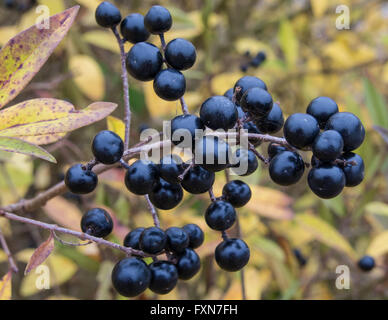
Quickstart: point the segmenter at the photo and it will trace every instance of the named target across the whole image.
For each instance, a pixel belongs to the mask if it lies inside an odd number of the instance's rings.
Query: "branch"
[[[0,229],[0,242],[3,249],[8,258],[9,265],[12,272],[16,273],[18,272],[18,268],[9,249],[9,248],[1,228]]]
[[[158,215],[156,210],[149,198],[149,194],[145,195],[145,198],[147,202],[148,207],[152,215],[154,221],[154,225],[159,228],[160,228],[160,223]]]

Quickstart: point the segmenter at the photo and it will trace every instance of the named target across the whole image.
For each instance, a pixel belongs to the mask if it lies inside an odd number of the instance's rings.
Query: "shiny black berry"
[[[150,34],[146,28],[145,28],[143,15],[138,13],[134,13],[127,16],[121,23],[120,28],[121,34],[124,39],[132,43],[144,42],[149,38]]]
[[[283,186],[288,186],[294,184],[299,181],[303,174],[305,166],[302,157],[297,153],[288,151],[284,151],[279,153],[271,160],[269,168],[269,173],[272,180],[276,183]]]
[[[258,166],[258,161],[256,156],[253,151],[246,149],[242,148],[238,148],[240,149],[237,149],[234,155],[233,160],[232,171],[236,174],[240,176],[247,176],[253,173],[257,170]]]
[[[149,285],[149,289],[154,292],[158,294],[166,294],[173,290],[177,284],[178,278],[178,273],[177,269],[174,264],[168,261],[155,261],[148,266],[151,272],[151,280]]]
[[[111,278],[113,285],[117,292],[124,296],[129,297],[134,297],[140,294],[145,291],[148,287],[150,283],[151,279],[151,272],[149,268],[144,261],[137,258],[130,257],[132,258],[126,258],[118,262],[113,269]]]
[[[200,165],[204,168],[209,171],[215,172],[220,171],[224,169],[228,166],[231,152],[229,145],[222,139],[220,139],[216,136],[205,136],[196,143],[195,159],[195,163]]]
[[[177,100],[183,96],[185,92],[186,88],[186,81],[184,75],[180,72],[172,68],[168,68],[159,72],[156,76],[153,83],[153,87],[156,94],[161,98],[168,101],[172,101]]]
[[[153,5],[149,10],[145,16],[144,21],[146,27],[150,33],[155,34],[161,34],[167,31],[171,28],[172,24],[172,18],[170,13],[165,7],[157,5]]]
[[[100,26],[108,28],[112,28],[119,24],[121,20],[121,15],[119,10],[116,6],[111,3],[107,1],[103,1],[97,8],[95,14],[95,18],[97,22]]]
[[[127,55],[126,60],[126,66],[129,73],[135,78],[142,81],[149,81],[155,78],[161,69],[163,63],[163,59],[162,55],[160,51],[157,47],[150,43],[146,42],[139,42],[134,45],[130,50]]]
[[[227,98],[223,96],[214,96],[207,99],[202,105],[200,109],[200,117],[204,124],[211,129],[215,130],[220,129],[227,130],[233,128],[236,123],[238,116],[236,105]]]
[[[279,153],[284,151],[288,151],[288,150],[285,146],[272,142],[268,145],[268,147],[267,152],[270,159],[272,159],[274,157]]]
[[[204,241],[204,234],[202,230],[198,225],[194,224],[188,224],[184,226],[183,229],[188,234],[189,238],[189,244],[188,246],[193,249],[197,248],[202,245],[202,244]]]
[[[222,191],[223,197],[226,201],[230,203],[233,207],[237,208],[242,207],[246,204],[248,203],[251,198],[252,194],[251,190],[248,184],[240,180],[234,180],[229,182],[224,186]]]
[[[180,253],[184,251],[184,249],[188,247],[189,243],[189,236],[185,230],[181,228],[175,227],[169,227],[165,232],[167,236],[167,242],[166,249],[173,252],[178,253]]]
[[[355,163],[350,163],[345,165],[343,168],[346,180],[346,184],[344,184],[348,187],[353,187],[358,185],[363,181],[364,177],[364,163],[362,157],[352,152],[349,152],[342,155],[342,159],[348,162],[353,162]]]
[[[174,118],[171,122],[171,140],[174,145],[178,145],[182,148],[194,148],[196,135],[196,132],[198,132],[200,138],[203,134],[204,129],[205,131],[205,126],[200,118],[196,116],[191,114],[187,115],[181,115]]]
[[[185,70],[191,68],[194,64],[196,60],[196,50],[194,46],[191,42],[181,38],[177,38],[169,42],[166,47],[165,52],[165,57],[169,65],[174,68],[178,70]]]
[[[372,270],[375,266],[375,261],[373,257],[366,255],[359,260],[357,264],[359,268],[363,271],[368,272]]]
[[[248,246],[243,240],[239,239],[227,239],[220,243],[217,247],[215,251],[215,257],[216,261],[220,268],[227,271],[232,272],[240,270],[248,263],[250,256],[250,251]]]
[[[77,164],[70,167],[66,173],[64,181],[67,187],[72,193],[79,194],[86,194],[92,192],[96,188],[98,181],[98,177],[93,171],[89,170],[84,170],[81,164]]]
[[[273,104],[272,96],[265,90],[261,88],[255,87],[247,90],[243,95],[240,101],[240,104],[243,110],[248,113],[255,118],[260,118],[264,117],[269,114],[272,108]]]
[[[322,161],[332,161],[338,158],[342,154],[344,143],[341,135],[337,131],[331,130],[327,130],[318,135],[314,142],[312,146],[313,155],[318,159]]]
[[[124,246],[134,248],[132,249],[140,250],[139,241],[141,233],[146,229],[142,227],[134,229],[128,233],[124,239],[124,243],[123,241]]]
[[[141,160],[137,160],[132,164],[130,166],[126,173],[125,178],[125,184],[128,190],[135,194],[139,195],[143,195],[148,194],[151,192],[154,185],[158,180],[158,171],[157,167],[154,163],[146,161]]]
[[[328,97],[323,96],[315,98],[311,101],[307,108],[306,112],[314,117],[318,122],[321,129],[325,127],[327,120],[333,115],[339,111],[337,103],[332,99]]]
[[[92,151],[97,161],[106,164],[113,164],[119,161],[123,155],[124,149],[124,144],[121,138],[117,134],[109,130],[105,130],[98,133],[94,138],[92,145]]]
[[[113,222],[108,212],[103,209],[99,208],[93,208],[84,214],[81,220],[81,228],[83,232],[91,235],[97,237],[105,237],[111,233],[113,229]]]
[[[178,257],[178,260],[176,266],[178,271],[178,275],[179,279],[185,280],[189,280],[190,279],[195,275],[197,274],[200,269],[201,265],[199,256],[197,254],[194,250],[190,248],[186,248]]]
[[[227,90],[224,94],[224,96],[228,98],[228,99],[232,101],[233,99],[234,92],[233,88],[231,88]]]
[[[295,147],[299,149],[305,149],[311,146],[316,138],[320,131],[318,123],[315,118],[308,114],[296,113],[288,117],[284,125],[283,132],[284,130],[284,135],[288,143]]]
[[[178,184],[174,183],[170,183],[161,178],[160,177],[159,181],[154,184],[152,190],[149,194],[150,201],[154,204],[155,207],[165,210],[169,210],[177,206],[181,201],[183,197],[183,192],[182,187]]]
[[[236,102],[239,103],[243,95],[248,89],[253,88],[260,88],[266,90],[267,90],[267,87],[265,83],[260,79],[256,77],[252,76],[244,76],[237,81],[234,87],[234,92],[236,92],[236,88],[239,87],[240,89],[236,94]]]
[[[165,180],[170,183],[180,183],[179,177],[184,171],[184,165],[182,159],[177,155],[173,154],[165,156],[161,160],[159,166],[159,172],[161,177]]]
[[[195,166],[189,170],[183,180],[181,184],[184,189],[188,192],[194,194],[199,194],[207,192],[213,185],[215,180],[215,173],[207,170],[200,166]]]
[[[139,241],[139,245],[141,250],[147,253],[152,254],[156,254],[164,250],[167,242],[167,237],[164,231],[161,229],[157,227],[150,227],[148,228],[147,228],[141,233]]]
[[[308,175],[308,184],[311,190],[319,197],[325,199],[333,198],[340,194],[344,187],[346,181],[344,172],[337,166],[326,163],[323,163],[311,169]]]
[[[259,119],[255,122],[258,129],[263,133],[275,133],[277,132],[283,127],[284,121],[283,113],[280,107],[277,103],[274,103],[270,112],[264,117],[260,119]]]
[[[365,130],[363,125],[358,117],[351,113],[347,112],[338,112],[329,118],[325,126],[325,130],[333,130],[338,131],[341,135],[343,139],[344,143],[344,151],[351,151],[358,148],[364,140],[365,136]]]
[[[236,212],[232,204],[226,201],[222,200],[218,200],[211,203],[207,209],[205,214],[205,218],[206,222],[211,229],[219,231],[223,231],[229,229],[234,223],[236,219]]]

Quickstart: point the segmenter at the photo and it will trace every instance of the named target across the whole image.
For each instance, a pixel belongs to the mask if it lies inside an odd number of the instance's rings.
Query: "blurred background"
[[[251,259],[245,270],[247,299],[384,299],[388,297],[388,203],[387,184],[388,162],[386,158],[388,138],[388,2],[372,0],[188,0],[174,1],[158,1],[170,10],[174,21],[172,29],[166,35],[166,40],[182,37],[192,41],[197,49],[197,62],[193,68],[184,72],[188,85],[185,98],[191,112],[196,112],[203,101],[211,95],[222,94],[244,74],[257,76],[265,81],[275,101],[279,102],[286,116],[296,112],[304,112],[312,99],[322,95],[332,97],[342,110],[354,113],[362,120],[367,131],[365,142],[356,152],[362,156],[366,165],[365,180],[359,187],[347,189],[339,196],[330,200],[318,199],[307,187],[306,176],[296,185],[284,189],[270,181],[267,168],[261,164],[259,170],[251,176],[240,178],[250,184],[254,195],[247,206],[238,210],[243,238],[251,248]],[[40,4],[47,5],[52,15],[76,4],[82,5],[77,19],[71,30],[39,73],[13,103],[37,97],[51,97],[70,101],[79,109],[95,101],[108,101],[120,104],[113,116],[94,125],[77,130],[56,143],[45,147],[59,161],[56,165],[18,155],[0,153],[0,205],[12,203],[23,197],[31,197],[62,179],[65,171],[72,163],[91,160],[90,141],[99,130],[122,125],[123,111],[119,51],[114,36],[108,31],[97,26],[93,15],[99,0],[0,0],[0,47],[19,32],[34,24],[39,14],[34,9]],[[54,253],[46,262],[52,272],[51,290],[38,290],[35,285],[36,273],[23,277],[21,272],[13,277],[12,299],[122,299],[111,287],[110,273],[120,254],[109,249],[92,245],[74,248],[57,244]],[[120,242],[133,227],[152,226],[152,218],[146,208],[144,199],[130,194],[123,186],[123,171],[118,169],[102,174],[97,190],[93,194],[81,197],[68,194],[52,199],[43,209],[27,214],[31,217],[79,230],[80,217],[89,207],[105,206],[114,217],[115,229],[109,240]],[[185,195],[183,203],[175,210],[159,212],[163,228],[197,222],[205,232],[205,244],[197,250],[202,262],[201,272],[189,282],[180,282],[177,289],[165,296],[156,296],[147,290],[139,299],[242,299],[239,274],[222,272],[215,263],[213,255],[215,247],[221,240],[219,233],[209,230],[202,216],[210,201],[207,194],[199,196]],[[146,126],[160,129],[163,121],[181,112],[179,102],[167,102],[157,97],[152,88],[152,82],[142,83],[130,78],[130,92],[133,115],[131,138],[132,144],[139,140],[139,130]],[[0,224],[22,269],[34,249],[48,237],[46,232],[0,218]],[[142,0],[115,0],[123,16],[135,12],[145,13],[156,1]],[[336,289],[336,267],[343,264],[349,267],[350,290]],[[368,274],[357,269],[357,260],[366,253],[376,258],[377,267]],[[346,24],[346,10],[335,11],[340,4],[347,6],[350,19],[348,29],[337,30],[336,24]],[[219,196],[226,179],[221,173],[215,182],[215,195]],[[1,274],[7,272],[7,258],[0,250]],[[159,38],[152,36],[149,41],[159,45]],[[259,148],[266,155],[266,143]],[[307,162],[312,154],[304,153]]]

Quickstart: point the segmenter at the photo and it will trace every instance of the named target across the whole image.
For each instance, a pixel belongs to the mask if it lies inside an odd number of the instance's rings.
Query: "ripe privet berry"
[[[105,237],[111,233],[113,229],[113,223],[112,219],[108,213],[108,212],[103,209],[99,208],[93,208],[84,214],[81,220],[81,228],[83,232],[91,235],[97,237]]]
[[[177,155],[173,154],[172,155],[168,155],[162,158],[159,165],[159,172],[161,177],[165,180],[170,183],[180,183],[179,177],[184,171],[184,165],[181,158]]]
[[[192,194],[199,194],[207,192],[213,185],[215,180],[215,173],[207,170],[200,166],[194,166],[188,171],[183,180],[181,184],[184,189],[188,192]]]
[[[243,126],[243,129],[247,131],[247,133],[256,134],[262,134],[252,120],[247,122],[245,122]],[[254,138],[249,138],[248,141],[254,145],[256,147],[260,145],[262,141],[260,139]]]
[[[184,75],[180,72],[172,68],[168,68],[159,72],[156,76],[153,83],[153,87],[156,94],[161,98],[168,101],[172,101],[177,100],[183,96],[185,92],[186,88],[186,81]]]
[[[343,171],[345,175],[346,180],[346,184],[344,184],[348,187],[353,187],[358,185],[363,181],[364,177],[364,163],[362,157],[352,152],[348,152],[348,153],[343,154],[342,159],[349,162],[355,162],[355,164],[347,164],[343,167]]]
[[[159,49],[154,45],[150,43],[146,42],[138,42],[131,48],[126,57],[126,66],[128,71],[132,76],[138,80],[143,81],[149,81],[154,79],[161,69],[163,62],[163,58],[161,53]]]
[[[315,140],[312,146],[313,155],[317,158],[322,161],[332,161],[338,158],[342,154],[344,143],[341,135],[337,131],[331,130],[327,130],[318,135]]]
[[[109,130],[105,130],[98,133],[94,138],[92,145],[92,151],[97,161],[98,161],[104,164],[113,164],[119,161],[123,155],[124,149],[124,144],[121,138],[117,134]]]
[[[206,222],[211,229],[219,231],[223,231],[229,229],[234,223],[236,219],[236,212],[232,204],[226,201],[218,200],[211,203],[207,209],[205,214],[205,218]]]
[[[239,103],[243,95],[248,89],[253,88],[260,88],[266,90],[267,90],[267,87],[265,83],[260,79],[256,77],[252,76],[244,76],[237,81],[234,87],[234,92],[236,92],[236,88],[238,87],[240,88],[239,92],[236,93],[236,102]]]
[[[234,92],[233,88],[231,88],[227,90],[224,94],[225,97],[232,101],[233,99]]]
[[[307,263],[307,259],[305,257],[299,249],[293,249],[293,253],[300,267],[304,267]]]
[[[196,116],[191,114],[187,115],[181,115],[174,118],[171,122],[171,140],[174,145],[178,145],[182,148],[188,148],[192,149],[195,145],[196,131],[201,134],[205,130],[205,126],[200,118]]]
[[[227,271],[232,272],[240,270],[248,263],[250,256],[250,251],[248,246],[243,240],[239,239],[227,239],[220,243],[216,248],[215,253],[215,257],[216,261],[220,268]]]
[[[236,150],[236,151],[233,158],[234,159],[232,167],[232,171],[236,174],[240,176],[247,176],[253,173],[257,170],[258,166],[258,161],[256,156],[253,151],[241,148],[240,148]]]
[[[304,162],[300,155],[297,153],[289,151],[279,152],[275,157],[274,156],[271,160],[269,167],[269,173],[272,180],[276,183],[283,186],[288,186],[294,184],[299,181],[302,176],[304,172]]]
[[[311,161],[311,166],[314,167],[318,166],[321,162],[320,160],[313,155],[312,154]]]
[[[243,95],[240,101],[240,104],[243,110],[251,115],[256,118],[260,118],[264,117],[269,114],[272,108],[273,104],[273,100],[271,95],[265,90],[261,88],[255,87],[247,90]]]
[[[327,122],[324,130],[333,130],[338,131],[341,135],[343,139],[344,143],[344,151],[351,151],[358,148],[364,140],[365,136],[365,130],[363,125],[358,117],[351,113],[347,112],[339,112],[331,116]]]
[[[175,69],[180,70],[186,70],[190,68],[194,65],[196,58],[196,50],[194,46],[191,42],[181,38],[177,38],[169,42],[166,47],[165,52],[165,57],[169,65]]]
[[[284,119],[282,111],[280,107],[277,103],[274,103],[270,112],[264,117],[260,119],[259,119],[255,122],[258,129],[263,133],[270,133],[272,134],[277,132],[282,128],[284,123]]]
[[[197,254],[194,250],[190,248],[186,248],[178,257],[178,260],[176,266],[178,271],[178,275],[179,279],[185,280],[189,280],[190,279],[195,275],[197,274],[200,269],[201,265],[199,256]]]
[[[238,116],[239,119],[244,119],[246,118],[246,114],[242,109],[241,107],[236,105]]]
[[[229,145],[222,139],[220,139],[216,136],[205,136],[196,143],[195,162],[204,168],[209,171],[215,172],[220,171],[226,168],[229,163],[229,155],[231,151]]]
[[[222,193],[224,199],[230,203],[233,207],[237,208],[242,207],[248,203],[251,198],[252,194],[249,185],[244,182],[240,180],[235,180],[228,182],[223,188]]]
[[[272,159],[274,157],[279,153],[284,151],[288,151],[288,150],[285,146],[272,142],[268,145],[268,147],[267,152],[270,159]]]
[[[167,241],[167,237],[164,231],[161,229],[157,227],[151,227],[147,228],[141,233],[139,241],[139,245],[141,250],[147,253],[152,254],[156,254],[160,252],[165,248]]]
[[[220,129],[227,130],[233,128],[236,123],[238,116],[236,105],[227,98],[223,96],[214,96],[209,98],[201,105],[200,112],[200,117],[204,124],[211,129],[215,130]]]
[[[97,22],[100,26],[108,28],[112,28],[119,24],[121,20],[121,15],[119,10],[116,6],[111,3],[107,1],[103,1],[97,8],[95,14],[95,18]]]
[[[363,271],[368,272],[372,270],[375,266],[375,261],[373,257],[366,255],[359,260],[357,264],[359,268]]]
[[[140,294],[145,291],[148,287],[150,283],[151,279],[151,271],[143,260],[136,258],[130,257],[132,258],[126,258],[118,262],[113,269],[111,278],[113,285],[117,292],[124,296],[129,297],[134,297]]]
[[[183,192],[182,187],[178,184],[174,183],[170,183],[161,178],[155,183],[149,195],[150,200],[158,209],[169,210],[177,206],[181,201],[183,197]]]
[[[150,34],[146,28],[145,28],[143,15],[138,13],[134,13],[127,16],[121,23],[120,28],[121,34],[124,39],[134,44],[140,42],[144,42],[149,38]]]
[[[134,229],[128,233],[124,239],[124,243],[123,241],[124,246],[134,248],[132,249],[140,250],[139,241],[141,233],[146,229],[142,227]]]
[[[204,240],[204,234],[202,230],[198,225],[194,224],[188,224],[184,226],[183,229],[188,234],[189,238],[189,244],[188,246],[193,249],[197,248],[202,245],[202,244]]]
[[[68,188],[72,193],[79,194],[86,194],[92,192],[96,188],[98,181],[98,177],[93,171],[89,170],[84,170],[81,164],[77,164],[68,169],[65,176],[65,183]]]
[[[312,145],[315,139],[320,131],[318,123],[315,118],[308,114],[296,113],[287,118],[283,128],[285,139],[293,146],[299,149],[305,149]]]
[[[327,199],[335,197],[340,194],[343,189],[345,185],[345,175],[343,171],[337,166],[326,163],[323,163],[311,169],[308,175],[308,184],[311,190],[320,198]]]
[[[171,28],[172,24],[172,18],[170,13],[165,7],[157,5],[153,5],[149,10],[145,16],[144,21],[146,27],[150,33],[155,34],[161,34],[167,31]]]
[[[306,112],[314,117],[318,122],[321,129],[324,129],[327,121],[330,117],[339,111],[337,103],[332,99],[328,97],[323,96],[315,98],[311,101],[307,108]]]
[[[178,278],[178,273],[177,269],[174,264],[168,261],[155,261],[148,266],[151,272],[151,278],[149,286],[150,290],[158,294],[166,294],[173,290],[177,284]]]
[[[158,171],[157,167],[154,163],[146,161],[141,160],[137,160],[132,164],[130,166],[126,173],[125,178],[125,184],[128,190],[135,194],[139,195],[143,195],[148,194],[152,191],[153,185],[157,182],[158,176]]]
[[[184,251],[184,249],[188,247],[189,243],[189,236],[185,230],[181,228],[175,227],[169,227],[165,232],[167,236],[167,242],[166,249],[172,252],[176,253],[180,253]]]

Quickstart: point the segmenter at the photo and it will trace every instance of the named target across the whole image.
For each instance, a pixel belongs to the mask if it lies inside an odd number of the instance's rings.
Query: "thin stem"
[[[254,146],[250,143],[249,144],[249,149],[255,154],[257,158],[264,162],[264,164],[268,165],[269,164],[269,160],[256,150]]]
[[[244,269],[241,269],[240,272],[240,278],[242,295],[242,299],[245,300],[246,300],[247,297],[246,296],[245,277]],[[241,227],[238,215],[237,215],[236,219],[237,237],[241,239],[242,238],[242,234]]]
[[[162,34],[159,34],[160,39],[162,47],[163,52],[163,54],[166,48],[166,44],[163,32]]]
[[[5,254],[7,255],[10,268],[11,271],[15,273],[16,273],[19,271],[17,266],[10,251],[7,243],[1,228],[0,229],[0,242]]]
[[[147,202],[148,207],[152,215],[154,221],[154,225],[159,228],[160,228],[160,223],[158,215],[156,210],[154,206],[150,200],[148,195],[145,195],[145,198]]]
[[[188,106],[187,105],[185,101],[183,95],[180,99],[181,106],[182,108],[182,112],[185,114],[189,114]]]
[[[185,177],[188,173],[195,165],[194,158],[191,163],[187,166],[181,175],[178,176],[178,180],[182,182],[183,181]]]
[[[145,257],[149,257],[154,255],[147,254],[142,251],[136,250],[129,247],[125,247],[113,242],[111,242],[102,238],[98,238],[88,234],[61,227],[54,224],[50,224],[20,216],[6,211],[0,210],[0,216],[8,219],[36,226],[43,229],[50,230],[51,232],[58,233],[56,232],[74,236],[82,240],[89,240],[98,244],[110,247],[114,249],[117,249],[129,255],[135,255]]]
[[[211,187],[208,192],[209,192],[209,195],[212,202],[216,201],[217,199],[214,194],[213,189],[212,187]]]
[[[129,147],[130,131],[131,116],[131,112],[129,94],[129,86],[127,73],[126,66],[126,56],[124,48],[124,43],[119,34],[115,26],[112,30],[117,40],[120,49],[121,65],[121,76],[123,85],[124,111],[125,132],[125,136],[124,145],[126,151]]]
[[[91,240],[85,243],[75,243],[66,241],[60,238],[55,232],[56,231],[52,231],[52,233],[55,239],[62,244],[68,246],[76,246],[74,247],[81,246],[85,246],[90,244],[94,242]]]

